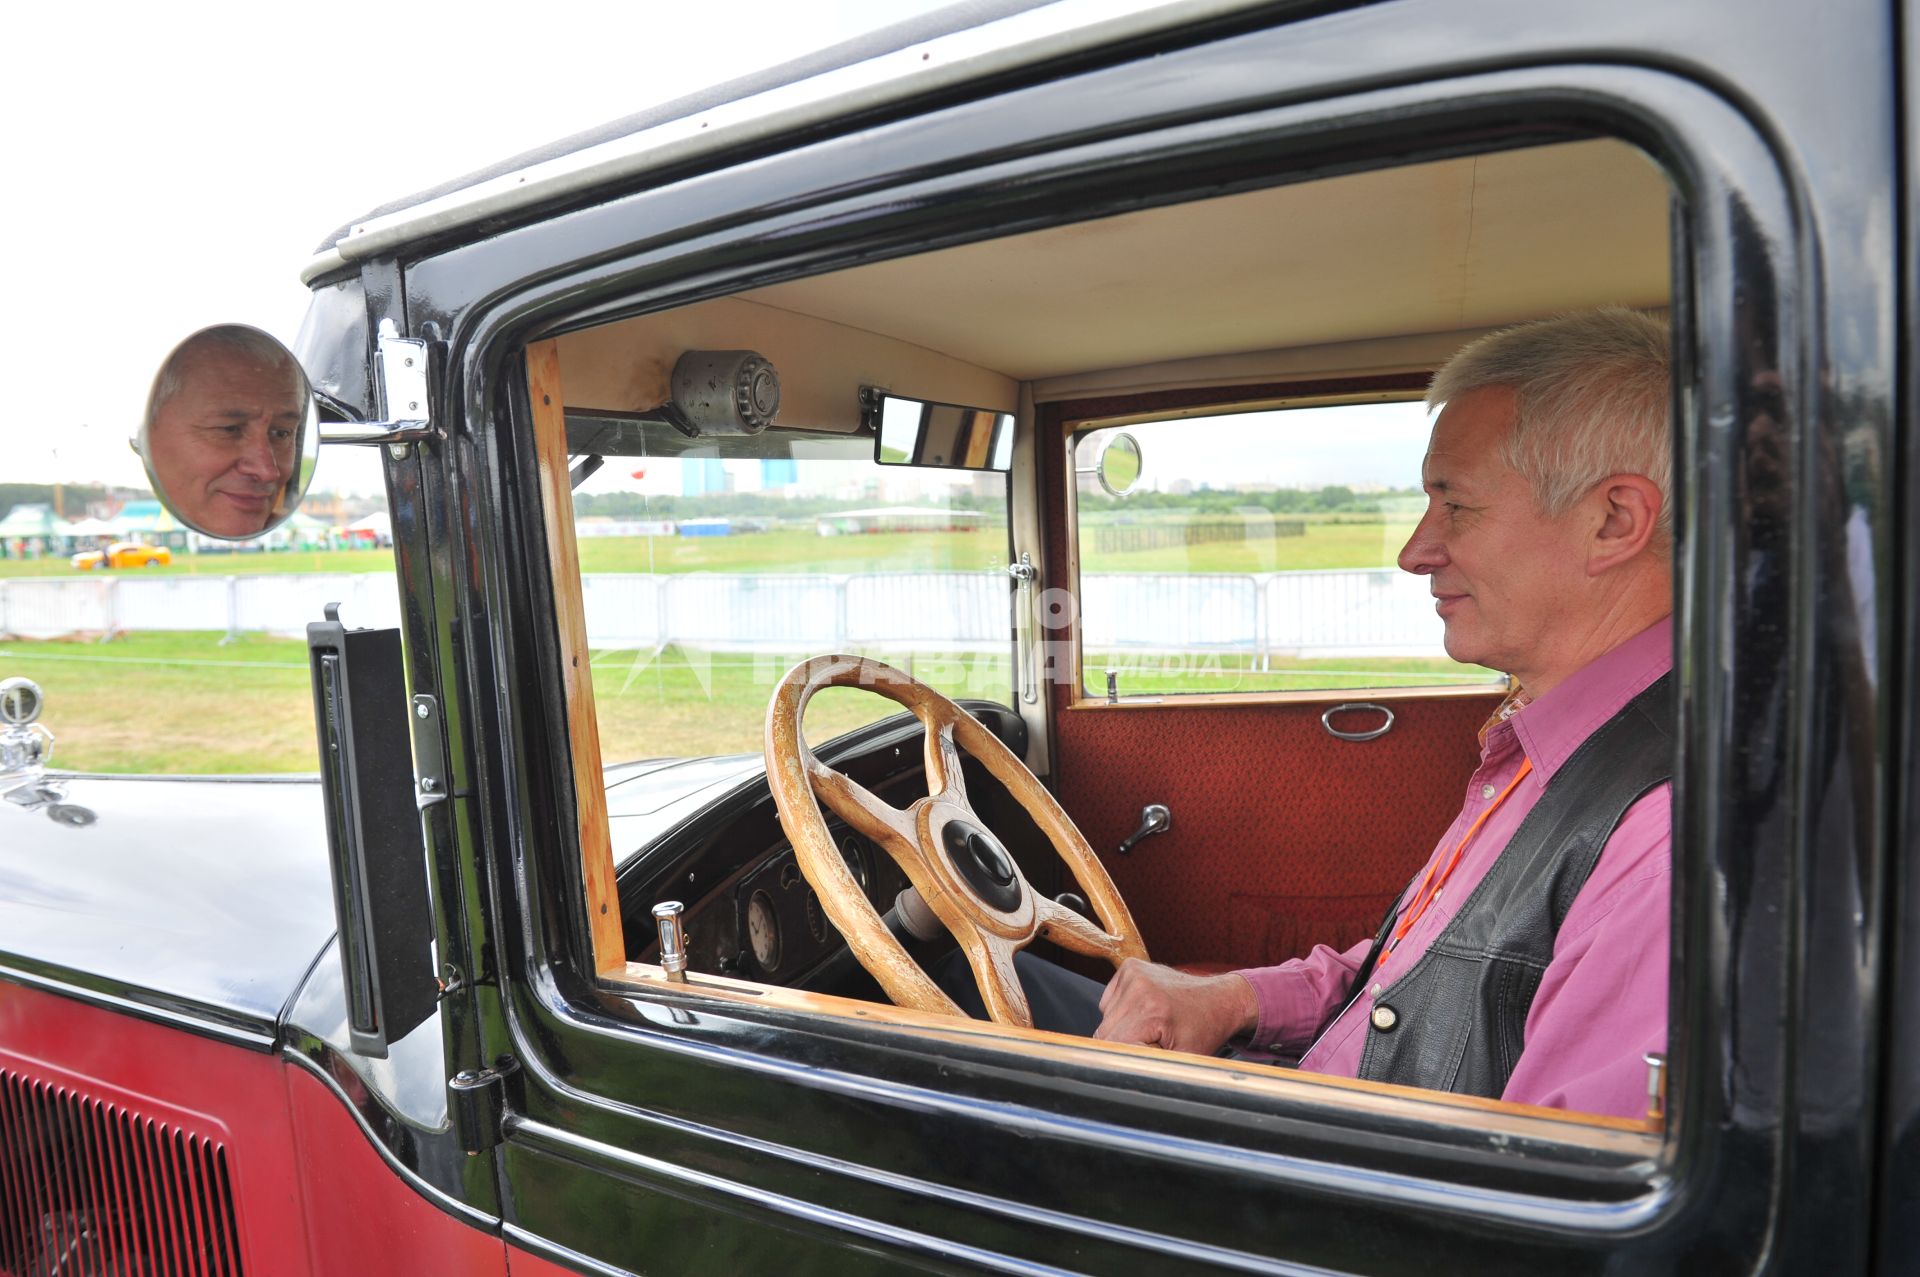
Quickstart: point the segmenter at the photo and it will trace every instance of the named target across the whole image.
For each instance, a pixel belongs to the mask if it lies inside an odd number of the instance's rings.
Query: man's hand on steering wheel
[[[1249,981],[1234,972],[1211,976],[1194,975],[1131,958],[1121,965],[1099,1001],[1103,1019],[1094,1036],[1101,1040],[1159,1046],[1170,1050],[1212,1055],[1234,1035],[1251,1031],[1258,1021],[1258,1003]]]

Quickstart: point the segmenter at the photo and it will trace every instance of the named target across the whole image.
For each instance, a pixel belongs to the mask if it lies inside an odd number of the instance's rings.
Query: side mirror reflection
[[[1142,474],[1143,458],[1139,443],[1131,433],[1109,428],[1094,431],[1080,437],[1074,450],[1076,474],[1084,481],[1091,479],[1108,495],[1116,498],[1124,496],[1137,485]]]
[[[319,445],[314,396],[308,378],[291,351],[269,334],[243,324],[223,324],[199,330],[174,347],[155,377],[136,444],[156,498],[186,526],[204,535],[225,540],[245,540],[271,531],[291,517],[311,483]]]

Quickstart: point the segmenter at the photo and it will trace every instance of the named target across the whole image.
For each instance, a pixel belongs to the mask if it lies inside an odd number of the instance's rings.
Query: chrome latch
[[[652,913],[656,921],[659,941],[659,963],[668,981],[683,983],[687,981],[687,957],[685,933],[682,922],[683,904],[678,901],[664,901],[654,906]]]
[[[1170,809],[1164,804],[1155,803],[1143,807],[1139,824],[1135,831],[1118,846],[1117,854],[1126,855],[1144,838],[1167,831],[1170,827]]]

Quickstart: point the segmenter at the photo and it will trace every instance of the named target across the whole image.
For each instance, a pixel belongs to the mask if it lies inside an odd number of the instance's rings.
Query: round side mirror
[[[1142,472],[1142,457],[1139,445],[1132,435],[1120,432],[1106,440],[1097,461],[1097,477],[1100,484],[1111,496],[1122,497],[1136,485]]]
[[[246,325],[226,324],[201,329],[173,348],[155,378],[136,445],[156,497],[182,524],[204,535],[225,540],[247,540],[272,531],[288,519],[303,499],[313,474],[319,446],[314,395],[304,371],[289,349],[270,335]]]

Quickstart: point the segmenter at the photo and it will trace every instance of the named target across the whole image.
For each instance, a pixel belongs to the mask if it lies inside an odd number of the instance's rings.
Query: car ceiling
[[[1564,310],[1608,304],[1664,306],[1668,293],[1669,192],[1664,177],[1638,150],[1609,139],[1409,165],[1133,213],[904,258],[754,290],[745,299],[899,339],[1023,381],[1176,359],[1489,327]]]
[[[1639,151],[1615,140],[1597,139],[1399,166],[1150,209],[879,262],[577,331],[561,338],[569,410],[643,412],[665,401],[669,371],[682,350],[752,348],[772,360],[782,376],[781,425],[848,432],[859,428],[858,387],[869,384],[916,397],[1011,412],[1024,385],[1034,402],[1075,393],[1183,385],[1230,385],[1433,368],[1467,339],[1498,325],[1607,303],[1658,309],[1669,301],[1670,190],[1661,172]]]

